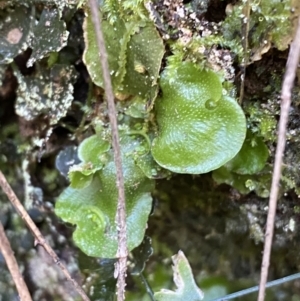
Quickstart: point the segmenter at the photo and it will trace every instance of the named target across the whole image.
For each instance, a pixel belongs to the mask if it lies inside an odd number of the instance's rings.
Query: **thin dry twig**
[[[4,229],[0,221],[0,250],[5,260],[10,273],[18,291],[20,300],[23,301],[32,301],[32,299],[26,284],[19,270],[18,265],[8,239],[6,236]]]
[[[99,52],[99,59],[101,63],[103,75],[105,90],[107,99],[108,111],[112,134],[112,141],[114,153],[114,158],[116,169],[116,185],[118,189],[118,202],[116,220],[117,220],[118,236],[118,248],[117,257],[119,258],[118,263],[116,266],[116,273],[118,277],[117,287],[118,301],[122,301],[125,299],[125,295],[127,260],[128,250],[127,252],[126,221],[126,209],[125,196],[124,181],[122,167],[121,150],[120,150],[118,129],[117,122],[117,117],[111,80],[105,45],[101,23],[101,16],[99,13],[97,4],[95,0],[89,0],[89,4],[91,11],[93,24],[95,29],[97,45]]]
[[[265,237],[265,243],[261,271],[261,276],[259,290],[258,301],[263,301],[265,296],[265,288],[267,280],[269,267],[274,227],[279,186],[282,162],[286,139],[286,132],[289,110],[291,102],[291,96],[299,60],[300,52],[300,18],[299,16],[297,31],[294,40],[291,45],[286,66],[286,69],[282,86],[281,99],[282,99],[278,133],[278,139],[275,158],[272,182],[269,203],[269,209],[268,213]]]
[[[226,301],[243,297],[244,296],[251,294],[258,291],[259,290],[259,286],[255,286],[250,288],[227,295],[223,297],[217,298],[210,301]],[[300,273],[296,273],[276,280],[271,281],[266,284],[266,288],[269,288],[278,286],[292,281],[299,280],[300,278]]]
[[[86,294],[76,281],[72,278],[68,271],[66,267],[60,260],[52,248],[48,244],[45,240],[43,236],[30,217],[20,202],[1,171],[0,172],[0,185],[2,189],[7,196],[21,217],[25,222],[35,237],[36,243],[41,245],[47,252],[51,256],[53,260],[60,268],[65,276],[73,285],[76,291],[77,291],[84,301],[91,301]]]
[[[249,25],[250,27],[250,10],[251,12],[250,5],[250,0],[247,0],[243,8],[242,12],[244,17],[241,19],[242,23],[242,30],[243,34],[242,39],[242,43],[244,55],[242,64],[241,65],[241,82],[239,100],[239,104],[242,104],[244,96],[245,81],[246,73],[246,68],[249,62],[248,47]]]

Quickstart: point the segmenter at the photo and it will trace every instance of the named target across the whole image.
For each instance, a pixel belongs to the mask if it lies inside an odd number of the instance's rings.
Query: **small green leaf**
[[[89,164],[86,164],[82,163],[84,164],[74,165],[74,166],[70,168],[68,175],[70,180],[70,186],[73,188],[81,189],[87,186],[91,183],[93,178],[93,174],[98,170],[101,168],[97,167],[99,168],[93,168],[93,165]]]
[[[232,173],[224,166],[223,166],[218,169],[213,171],[213,177],[214,181],[218,184],[226,183],[226,184],[231,186],[238,190],[239,192],[243,194],[247,194],[253,190],[255,189],[252,187],[247,187],[245,183],[253,178],[251,175],[241,175],[233,173]]]
[[[225,167],[229,170],[238,174],[255,174],[261,171],[264,167],[268,158],[269,154],[268,148],[260,137],[256,137],[250,132],[248,132],[244,143],[241,149],[237,155],[233,159],[226,163]]]
[[[75,242],[86,255],[107,258],[115,258],[117,253],[118,244],[117,233],[117,225],[115,221],[117,208],[118,192],[116,185],[116,173],[112,149],[108,153],[107,162],[103,168],[95,173],[90,184],[81,189],[67,188],[59,197],[56,203],[56,214],[61,217],[64,221],[77,225],[76,229],[73,236]],[[129,251],[139,245],[142,241],[145,233],[146,225],[152,206],[152,199],[150,194],[154,187],[154,181],[146,178],[142,171],[135,163],[134,157],[135,149],[141,144],[140,140],[124,134],[120,134],[120,143],[121,147],[126,201],[127,243]],[[86,142],[82,148],[81,152],[86,154],[90,146],[95,144]],[[87,142],[93,142],[93,138]],[[99,147],[103,150],[101,143]],[[98,153],[94,149],[93,153]]]
[[[145,119],[148,113],[147,112],[146,105],[146,101],[145,99],[138,96],[135,96],[130,102],[130,103],[127,107],[124,113],[129,116],[133,117],[134,118],[141,118]]]
[[[122,92],[125,92],[125,94],[136,95],[143,97],[149,95],[153,96],[157,87],[157,80],[159,73],[162,58],[164,54],[164,47],[163,42],[156,29],[152,23],[148,23],[145,27],[141,27],[137,33],[133,35],[128,44],[127,57],[126,72],[123,83],[123,88]]]
[[[149,153],[143,156],[138,156],[136,160],[136,163],[141,169],[145,175],[147,177],[151,179],[159,179],[168,177],[171,173],[167,170],[158,165],[151,154],[152,153]]]
[[[125,66],[125,62],[122,59],[126,50],[127,43],[128,41],[123,39],[126,33],[126,27],[124,22],[120,18],[112,25],[107,21],[102,21],[103,32],[104,38],[108,55],[108,62],[111,74],[111,77],[114,88],[118,86],[120,74],[120,70]],[[102,72],[102,68],[99,61],[98,48],[96,40],[96,34],[94,29],[94,25],[92,21],[91,13],[87,12],[83,27],[85,43],[86,47],[83,55],[83,59],[90,75],[94,83],[100,87],[104,87]]]
[[[107,224],[107,221],[105,216],[101,210],[96,206],[92,205],[87,205],[79,207],[75,214],[76,216],[75,223],[77,224],[77,228],[85,229],[88,228],[92,229],[93,228],[97,227],[97,230],[102,231],[104,230]]]
[[[172,291],[164,289],[159,292],[156,292],[154,295],[156,301],[198,301],[202,300],[204,296],[203,292],[199,289],[194,280],[191,268],[187,259],[182,251],[179,251],[177,255],[172,256],[172,260],[174,265],[173,268],[173,276],[174,282],[177,287],[177,291]]]
[[[163,168],[159,165],[157,163],[153,158],[150,151],[151,145],[151,143],[149,137],[145,131],[141,130],[139,131],[129,131],[130,135],[140,136],[140,138],[144,138],[142,143],[136,149],[134,156],[134,158],[136,165],[140,167],[146,177],[150,179],[154,179],[165,178],[170,175],[170,171],[167,170]]]
[[[106,140],[104,140],[101,136],[97,135],[93,135],[85,139],[80,145],[78,149],[78,156],[81,161],[88,163],[92,163],[95,167],[98,166],[102,166],[104,162],[103,161],[105,160],[101,155],[108,151],[110,148],[110,142]]]
[[[153,23],[143,21],[139,22],[124,22],[124,20],[116,15],[114,19],[113,25],[108,21],[104,20],[102,24],[104,37],[108,55],[108,60],[114,91],[116,94],[125,95],[135,95],[143,97],[148,96],[152,98],[156,97],[157,81],[164,51],[164,47],[163,42],[156,29]],[[84,52],[83,58],[93,82],[98,86],[103,87],[103,82],[102,69],[99,61],[97,44],[94,27],[90,14],[88,14],[84,23],[84,33],[86,48]]]
[[[263,170],[266,164],[269,154],[268,149],[261,137],[256,137],[248,130],[247,136],[239,153],[234,158],[218,169],[213,171],[213,178],[218,184],[225,183],[233,187],[243,194],[247,194],[251,191],[255,190],[258,195],[262,197],[268,197],[270,180],[270,173]]]
[[[238,190],[242,194],[247,194],[252,191],[255,191],[258,196],[265,198],[269,196],[272,176],[272,172],[267,170],[260,173],[251,175],[243,174],[239,174],[229,171],[224,165],[218,169],[213,171],[212,175],[214,180],[218,184],[224,183],[229,185],[233,187]]]
[[[220,78],[211,71],[200,71],[194,64],[186,62],[179,68],[174,76],[170,76],[168,69],[161,74],[161,86],[163,94],[161,98],[156,100],[156,116],[159,129],[158,136],[153,140],[152,147],[152,153],[154,158],[158,164],[174,172],[181,173],[189,173],[194,174],[205,173],[218,168],[227,162],[235,156],[241,148],[246,135],[246,126],[245,117],[242,110],[235,100],[229,97],[222,97],[222,86]]]

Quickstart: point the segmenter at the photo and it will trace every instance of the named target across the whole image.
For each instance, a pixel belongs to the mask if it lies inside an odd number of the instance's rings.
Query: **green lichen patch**
[[[115,258],[118,246],[117,231],[117,225],[115,221],[117,208],[118,192],[116,185],[116,173],[112,149],[108,153],[108,160],[101,170],[95,172],[90,183],[82,188],[76,188],[68,187],[59,197],[56,204],[56,214],[65,221],[76,225],[76,229],[73,235],[74,240],[81,250],[90,256],[109,258]],[[139,146],[139,140],[135,140],[130,136],[122,134],[120,140],[122,152],[123,171],[125,182],[125,186],[127,222],[127,245],[129,250],[131,250],[142,242],[144,235],[149,214],[152,207],[152,199],[150,194],[154,187],[154,182],[146,177],[142,171],[135,163],[134,156],[136,148]],[[91,145],[87,143],[84,144],[88,149]]]
[[[271,174],[267,167],[265,168],[266,163],[269,156],[269,152],[261,137],[256,137],[250,132],[248,132],[247,137],[241,149],[237,155],[223,166],[213,172],[213,178],[218,184],[225,183],[232,186],[237,189],[240,193],[245,194],[249,193],[251,191],[255,191],[259,196],[266,197],[269,195],[269,189],[271,177]]]
[[[125,0],[121,1],[117,0],[106,0],[104,1],[100,1],[101,9],[105,14],[110,24],[114,24],[120,17],[126,22],[132,22],[137,23],[148,19],[147,12],[144,6],[144,0]]]
[[[279,116],[280,108],[280,104],[276,98],[281,88],[269,87],[275,91],[270,98],[267,103],[254,102],[254,101],[250,102],[244,106],[245,113],[247,116],[247,123],[248,127],[255,135],[260,137],[266,142],[275,142],[277,138],[276,134],[277,122],[277,117]]]
[[[39,20],[38,24],[33,28],[33,33],[31,38],[30,45],[33,50],[30,58],[27,63],[28,67],[32,66],[35,61],[41,59],[46,55],[52,52],[57,52],[61,50],[65,46],[66,46],[69,33],[66,29],[66,26],[64,21],[60,19],[60,15],[58,9],[49,9],[45,8],[42,13]]]
[[[183,63],[181,67],[177,70],[176,76],[170,77],[168,71],[163,72],[161,76],[161,85],[163,96],[156,101],[156,115],[159,128],[158,136],[153,140],[152,147],[152,154],[157,163],[165,168],[178,173],[188,173],[195,174],[204,173],[216,169],[226,163],[236,155],[242,146],[246,132],[246,126],[245,117],[242,110],[235,100],[231,98],[222,96],[222,86],[220,78],[214,73],[210,71],[200,71],[193,63]]]
[[[222,29],[223,35],[226,40],[232,41],[235,40],[242,45],[247,36],[249,48],[249,58],[250,62],[256,61],[261,59],[263,54],[269,51],[269,50],[273,45],[280,50],[284,50],[288,48],[293,36],[292,19],[296,17],[291,8],[291,1],[264,0],[266,1],[249,1],[250,13],[249,17],[245,15],[245,3],[239,1],[228,10],[228,15],[222,25]],[[242,32],[243,24],[247,23],[249,24],[249,28],[248,35],[246,32]],[[239,59],[245,59],[245,53]]]

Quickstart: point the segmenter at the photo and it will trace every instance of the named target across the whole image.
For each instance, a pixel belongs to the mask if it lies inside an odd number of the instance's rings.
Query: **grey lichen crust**
[[[49,70],[41,70],[32,76],[28,76],[24,77],[19,71],[15,71],[15,76],[17,77],[19,85],[17,92],[17,98],[15,106],[16,113],[20,116],[29,121],[34,119],[44,113],[50,124],[56,124],[60,118],[65,116],[73,100],[73,84],[76,78],[76,71],[72,66],[60,65],[56,65]]]
[[[27,63],[27,67],[31,67],[35,61],[41,59],[46,56],[50,52],[57,52],[67,45],[69,33],[66,29],[66,23],[62,20],[58,9],[54,9],[50,10],[48,9],[44,9],[39,20],[38,24],[34,27],[32,36],[31,37],[30,45],[33,50],[30,58]]]
[[[14,9],[7,9],[0,12],[0,64],[6,64],[12,62],[13,58],[25,50],[28,46],[31,29],[33,25],[33,10],[23,6],[21,6]]]

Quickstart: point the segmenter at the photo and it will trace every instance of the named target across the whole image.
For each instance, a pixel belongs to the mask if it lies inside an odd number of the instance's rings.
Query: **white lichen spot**
[[[6,38],[7,41],[11,44],[18,44],[20,41],[23,35],[22,31],[18,28],[13,28],[15,29],[10,30],[7,35]]]

